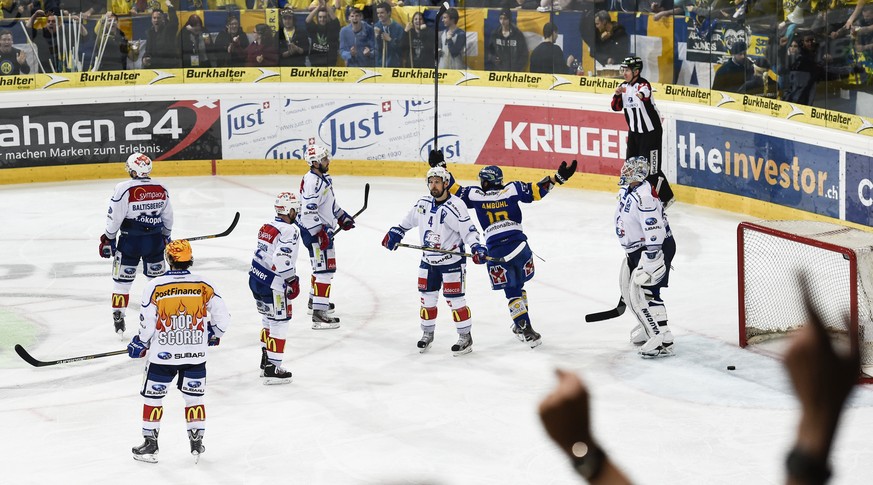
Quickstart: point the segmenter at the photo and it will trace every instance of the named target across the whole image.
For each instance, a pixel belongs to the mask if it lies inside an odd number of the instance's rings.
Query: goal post
[[[840,341],[844,341],[860,352],[862,369],[861,382],[873,383],[873,248],[873,233],[827,222],[792,220],[741,222],[737,228],[739,345],[744,347],[787,336],[804,325],[809,316],[803,303],[804,293],[800,278],[805,276],[809,303],[816,309],[828,331]]]

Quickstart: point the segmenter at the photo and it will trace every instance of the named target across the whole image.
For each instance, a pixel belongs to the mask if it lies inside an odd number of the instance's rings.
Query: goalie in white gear
[[[631,307],[640,323],[631,333],[631,342],[640,346],[639,354],[645,358],[672,355],[673,336],[667,324],[667,313],[661,295],[661,289],[667,288],[671,262],[675,254],[676,246],[661,202],[656,192],[646,178],[649,173],[649,163],[645,157],[633,157],[627,159],[621,170],[619,181],[618,205],[615,215],[616,234],[627,255],[622,268],[620,280],[622,295]]]
[[[262,320],[261,340],[262,346],[261,369],[265,385],[291,383],[292,373],[281,367],[288,328],[292,317],[292,300],[298,296],[300,290],[296,267],[300,237],[300,233],[295,221],[301,208],[301,202],[296,194],[288,192],[279,193],[274,204],[276,215],[274,219],[262,225],[258,233],[257,247],[254,253],[249,274],[249,286]]]
[[[112,276],[114,283],[111,301],[115,331],[121,336],[125,330],[125,315],[128,304],[130,290],[137,272],[137,265],[142,261],[142,271],[150,279],[165,273],[164,251],[173,227],[173,214],[168,191],[163,185],[151,180],[152,160],[142,153],[132,153],[124,164],[131,179],[117,184],[109,204],[104,234],[100,236],[99,251],[102,258],[113,258]],[[121,234],[116,245],[116,235]]]

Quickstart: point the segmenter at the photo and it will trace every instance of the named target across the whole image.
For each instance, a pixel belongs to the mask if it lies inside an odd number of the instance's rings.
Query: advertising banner
[[[679,184],[729,193],[832,217],[839,218],[839,154],[838,150],[757,133],[682,121],[676,121],[677,180]]]
[[[156,160],[169,159],[218,159],[222,157],[219,124],[219,102],[182,100],[159,102],[66,105],[61,109],[54,105],[0,110],[0,168],[54,166],[77,164],[123,161],[133,152],[142,152]]]
[[[608,175],[617,175],[623,163],[626,148],[627,126],[622,113],[602,112],[560,108],[540,109],[527,106],[505,105],[493,126],[475,163],[487,165],[493,164],[551,169],[557,167],[561,161],[575,159],[579,161],[581,171]]]
[[[334,159],[426,161],[428,153],[433,146],[433,104],[431,100],[387,96],[366,101],[350,101],[346,95],[320,95],[316,97],[271,97],[248,99],[222,105],[221,128],[224,159],[302,159],[307,143],[319,143],[329,148]],[[503,106],[482,103],[473,109],[463,103],[448,99],[440,99],[440,135],[436,145],[444,151],[447,160],[454,163],[472,163],[485,142],[485,135],[494,123]]]
[[[846,201],[845,220],[873,227],[873,157],[847,152],[846,154],[845,195]]]

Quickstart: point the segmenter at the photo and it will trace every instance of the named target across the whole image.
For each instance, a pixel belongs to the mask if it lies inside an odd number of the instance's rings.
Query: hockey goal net
[[[831,334],[860,350],[862,371],[859,381],[873,383],[873,300],[873,234],[832,223],[794,220],[772,221],[743,222],[738,227],[739,342],[741,347],[787,336],[804,325],[808,318],[803,299],[801,275],[806,277],[811,306],[816,309]]]

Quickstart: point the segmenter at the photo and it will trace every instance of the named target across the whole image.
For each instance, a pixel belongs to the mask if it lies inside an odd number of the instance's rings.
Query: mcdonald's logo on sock
[[[205,421],[205,406],[201,404],[194,406],[185,408],[185,414],[187,422],[201,421]]]
[[[150,422],[158,422],[162,419],[163,410],[162,406],[157,406],[155,407],[147,405],[143,405],[143,420]]]

